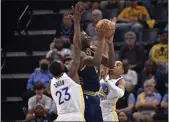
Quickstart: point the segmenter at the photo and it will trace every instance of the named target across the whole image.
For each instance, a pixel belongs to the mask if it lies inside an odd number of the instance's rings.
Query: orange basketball
[[[96,32],[102,33],[100,32],[102,32],[106,33],[106,37],[108,37],[108,38],[112,36],[113,33],[114,35],[115,25],[115,24],[109,20],[107,19],[103,19],[99,21],[96,25]]]

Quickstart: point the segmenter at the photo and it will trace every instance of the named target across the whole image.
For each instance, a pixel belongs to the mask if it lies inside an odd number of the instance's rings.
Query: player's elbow
[[[120,88],[118,92],[118,96],[119,98],[123,97],[124,93],[125,92],[121,89]]]

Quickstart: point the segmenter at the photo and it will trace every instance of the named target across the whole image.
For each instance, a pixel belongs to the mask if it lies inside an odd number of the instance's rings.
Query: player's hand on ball
[[[115,22],[116,22],[114,18],[112,21],[111,21],[107,19],[103,19],[99,21],[96,26],[96,32],[100,34],[105,36],[105,38],[109,38],[113,35],[114,35],[115,26]]]
[[[111,36],[106,38],[106,40],[108,43],[112,43],[113,41],[114,36],[115,32],[115,27],[117,20],[117,18],[115,16],[111,21],[112,25],[114,26],[112,30],[112,35]]]
[[[84,12],[85,11],[83,6],[76,4],[74,9],[73,5],[72,7],[72,11],[73,15],[69,15],[70,18],[75,22],[80,22],[81,17]]]

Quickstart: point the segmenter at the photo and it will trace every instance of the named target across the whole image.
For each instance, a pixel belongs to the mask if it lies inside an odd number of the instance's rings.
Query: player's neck
[[[57,76],[55,76],[56,79],[61,77],[64,73],[64,72],[60,74]]]
[[[121,76],[111,75],[110,74],[110,79],[116,79],[120,77]]]

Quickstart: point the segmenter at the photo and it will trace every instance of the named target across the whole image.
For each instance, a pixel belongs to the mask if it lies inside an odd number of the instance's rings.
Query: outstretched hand
[[[108,38],[106,38],[106,40],[108,43],[112,43],[113,41],[114,36],[115,32],[115,28],[114,27],[113,34]],[[111,21],[114,25],[115,27],[117,20],[117,18],[115,16],[112,20],[111,18]]]
[[[72,7],[72,11],[73,15],[69,15],[70,18],[75,22],[79,22],[81,18],[81,17],[84,12],[85,11],[83,6],[81,5],[76,4],[74,9],[73,5]]]

